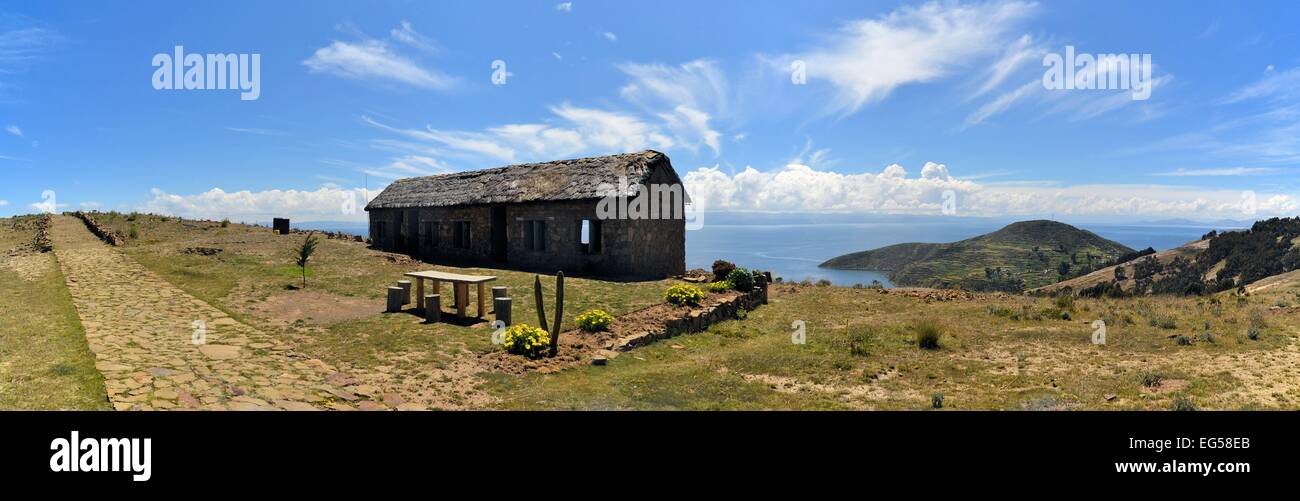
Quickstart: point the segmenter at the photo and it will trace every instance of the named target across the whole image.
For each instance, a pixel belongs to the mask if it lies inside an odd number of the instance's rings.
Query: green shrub
[[[533,357],[540,356],[545,350],[549,349],[550,339],[549,333],[545,330],[522,323],[509,327],[504,334],[503,346],[509,353]]]
[[[822,279],[817,281],[817,286],[822,287],[828,287],[832,285],[831,281],[827,279]]]
[[[869,347],[872,344],[879,338],[878,334],[875,328],[871,326],[861,325],[859,326],[850,326],[848,332],[848,346],[850,355],[857,356],[867,356]]]
[[[705,295],[703,291],[693,286],[683,284],[680,284],[669,287],[665,293],[664,298],[668,303],[679,306],[687,305],[692,306],[698,306],[701,300],[703,300]]]
[[[1198,409],[1192,401],[1191,399],[1185,396],[1179,395],[1174,398],[1171,404],[1170,410],[1175,411],[1197,411]]]
[[[1158,315],[1150,318],[1149,321],[1149,325],[1153,327],[1158,327],[1162,329],[1171,330],[1177,328],[1177,321],[1173,316],[1167,315]]]
[[[733,285],[729,282],[727,280],[711,282],[708,286],[709,291],[715,293],[719,293],[728,291],[733,289]]]
[[[1054,298],[1054,305],[1058,308],[1064,310],[1072,310],[1074,307],[1074,300],[1073,296],[1067,295],[1062,295]]]
[[[1215,343],[1215,338],[1214,334],[1210,331],[1205,331],[1198,336],[1198,340],[1202,342],[1209,343]]]
[[[914,325],[912,329],[915,333],[918,346],[923,349],[934,350],[940,348],[940,342],[943,332],[941,327],[934,323],[929,321],[923,321]]]
[[[1247,331],[1247,338],[1250,340],[1255,341],[1259,340],[1261,332],[1259,328],[1252,325]]]
[[[717,281],[723,281],[727,278],[731,271],[736,269],[736,265],[730,262],[723,260],[715,260],[712,265],[712,271],[716,282]]]
[[[128,233],[129,238],[134,240],[139,238],[139,232],[137,226],[133,224],[129,226]]]
[[[1151,372],[1144,372],[1141,376],[1141,383],[1144,387],[1153,388],[1160,386],[1165,378],[1162,374]]]
[[[1176,344],[1180,346],[1190,346],[1192,343],[1191,339],[1185,335],[1180,335],[1176,337]]]
[[[576,318],[576,322],[581,330],[588,332],[606,331],[614,320],[614,317],[605,311],[598,309],[592,309],[583,313]]]
[[[229,227],[231,223],[229,219],[223,219],[220,224],[220,227],[225,228]]]
[[[931,396],[931,407],[934,409],[939,409],[943,408],[944,404],[944,397],[942,393],[935,392]]]
[[[726,277],[726,281],[731,283],[734,289],[741,292],[748,292],[752,290],[754,286],[754,279],[752,274],[748,269],[738,267],[729,272]]]

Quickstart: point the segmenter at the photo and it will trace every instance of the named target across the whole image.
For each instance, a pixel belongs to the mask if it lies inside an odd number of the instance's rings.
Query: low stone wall
[[[90,214],[78,211],[71,214],[82,220],[91,232],[106,243],[113,246],[119,246],[123,244],[125,239],[121,234],[98,224]]]
[[[768,287],[763,283],[750,292],[738,296],[728,301],[707,308],[692,310],[682,317],[667,321],[661,330],[641,333],[622,338],[614,344],[613,349],[617,351],[625,351],[652,343],[658,340],[670,338],[682,334],[706,331],[711,325],[727,320],[738,319],[741,311],[750,311],[768,302]]]
[[[51,223],[51,216],[47,214],[39,217],[33,240],[33,247],[39,252],[44,253],[52,250],[52,242],[49,235],[49,230]]]

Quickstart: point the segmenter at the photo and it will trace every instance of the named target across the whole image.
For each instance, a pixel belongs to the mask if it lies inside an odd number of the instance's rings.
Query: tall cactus
[[[556,357],[558,350],[558,338],[561,330],[564,300],[564,272],[558,271],[556,278],[556,300],[557,304],[554,321],[549,329],[545,315],[544,302],[542,294],[542,287],[540,281],[540,276],[535,276],[534,293],[536,307],[540,328],[549,332],[550,336],[550,347],[548,357]]]

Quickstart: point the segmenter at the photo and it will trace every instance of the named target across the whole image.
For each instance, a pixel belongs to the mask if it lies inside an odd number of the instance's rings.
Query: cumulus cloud
[[[606,32],[601,35],[606,39],[611,42],[616,42],[618,38],[616,34],[612,32]]]
[[[312,72],[326,74],[357,80],[373,80],[390,81],[421,88],[438,90],[450,88],[455,84],[455,79],[438,71],[424,68],[408,57],[398,53],[387,40],[365,39],[357,42],[334,41],[329,45],[316,50],[312,56],[302,63]],[[401,26],[390,32],[392,40],[428,51],[435,50],[434,42],[414,30],[409,23],[403,22]]]
[[[692,198],[708,210],[840,212],[903,214],[941,214],[945,191],[956,196],[958,216],[1023,216],[1053,214],[1061,215],[1123,217],[1144,216],[1228,218],[1254,218],[1256,210],[1260,215],[1294,213],[1300,206],[1295,196],[1283,194],[1260,194],[1254,197],[1257,207],[1248,207],[1243,191],[1203,189],[1156,185],[1091,185],[1057,186],[1049,183],[987,184],[955,178],[944,164],[925,163],[918,177],[911,177],[903,166],[894,163],[877,172],[845,174],[794,163],[768,173],[749,167],[731,176],[717,167],[703,167],[684,174],[683,181]]]
[[[10,133],[10,134],[20,138],[24,137],[23,131],[19,127],[15,125],[10,125],[5,128],[6,132]]]
[[[345,189],[335,186],[325,186],[314,191],[298,190],[272,190],[252,192],[248,190],[229,192],[216,188],[198,194],[184,195],[171,194],[156,188],[151,190],[152,197],[137,209],[145,212],[200,219],[215,219],[228,218],[240,221],[259,221],[281,216],[303,221],[361,221],[367,219],[363,207],[380,191],[360,188]]]
[[[557,11],[568,12],[572,11],[573,3],[571,2],[564,2],[557,4],[555,8]]]
[[[978,60],[990,57],[1009,46],[1015,47],[1015,40],[1007,40],[1007,32],[1034,12],[1035,4],[1024,2],[996,2],[971,5],[931,2],[918,7],[904,6],[876,19],[859,20],[849,23],[829,38],[824,46],[801,53],[774,58],[771,62],[783,72],[795,61],[804,61],[808,79],[827,81],[836,90],[829,111],[845,115],[854,113],[867,104],[884,99],[898,87],[909,84],[937,81]]]

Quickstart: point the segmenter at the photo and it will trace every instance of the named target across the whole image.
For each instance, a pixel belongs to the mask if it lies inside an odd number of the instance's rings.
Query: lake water
[[[715,259],[726,259],[744,267],[772,271],[774,275],[793,281],[826,279],[837,285],[869,284],[875,279],[890,287],[887,277],[880,272],[822,269],[817,264],[839,255],[905,242],[941,243],[962,240],[1000,229],[1011,221],[990,219],[927,218],[910,216],[782,215],[727,215],[715,216],[711,214],[702,229],[687,232],[686,253],[687,268],[709,268]],[[1212,229],[1233,229],[1232,225],[1218,226],[1191,224],[1103,224],[1071,223],[1076,226],[1135,249],[1150,247],[1160,250],[1172,248],[1197,239]],[[293,225],[298,228],[345,232],[365,236],[368,227],[365,223],[306,222]],[[864,223],[849,221],[867,219]]]

